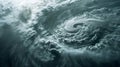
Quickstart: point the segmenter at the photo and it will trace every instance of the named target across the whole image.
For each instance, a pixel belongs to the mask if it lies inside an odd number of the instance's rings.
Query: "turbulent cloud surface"
[[[120,1],[118,0],[23,0],[0,0],[0,67],[120,67],[120,14]]]

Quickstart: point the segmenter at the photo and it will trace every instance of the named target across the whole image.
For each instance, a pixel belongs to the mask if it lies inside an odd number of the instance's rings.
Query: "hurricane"
[[[118,0],[0,0],[0,67],[120,67],[120,1]]]

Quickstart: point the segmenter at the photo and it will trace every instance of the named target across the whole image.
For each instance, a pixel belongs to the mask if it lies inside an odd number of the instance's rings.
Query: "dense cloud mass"
[[[24,0],[26,1],[20,0],[0,0],[0,67],[120,67],[120,1],[118,0]]]

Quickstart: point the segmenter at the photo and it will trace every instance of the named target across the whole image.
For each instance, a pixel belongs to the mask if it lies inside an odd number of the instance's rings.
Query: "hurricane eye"
[[[78,28],[79,26],[83,26],[83,23],[77,23],[73,25],[74,28]]]

